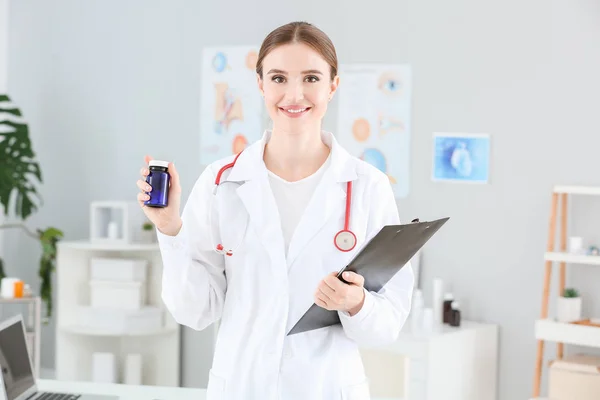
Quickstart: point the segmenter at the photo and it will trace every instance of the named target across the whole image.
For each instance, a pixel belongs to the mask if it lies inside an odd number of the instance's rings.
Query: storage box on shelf
[[[161,297],[162,261],[158,244],[154,244],[84,241],[63,241],[58,243],[57,264],[57,317],[58,327],[56,337],[56,378],[60,380],[81,381],[91,381],[93,377],[94,354],[103,353],[116,354],[119,381],[123,382],[127,357],[133,354],[142,356],[142,383],[147,385],[180,386],[180,326],[164,308]]]
[[[600,266],[600,256],[585,254],[572,254],[567,251],[567,203],[569,195],[591,195],[600,196],[600,187],[570,186],[556,186],[553,191],[551,205],[547,249],[544,255],[545,265],[545,272],[541,312],[541,316],[535,323],[535,336],[538,342],[532,399],[540,399],[542,372],[545,341],[557,342],[557,361],[564,360],[564,343],[568,344],[600,348],[600,325],[599,321],[587,319],[577,321],[561,322],[553,317],[549,317],[550,285],[553,262],[559,262],[558,293],[563,293],[566,285],[566,264]],[[556,232],[560,218],[560,249],[555,249]],[[558,210],[560,204],[560,216]]]
[[[560,360],[556,360],[550,363],[549,384],[549,398],[553,400],[597,400],[600,395],[600,357],[577,354]]]

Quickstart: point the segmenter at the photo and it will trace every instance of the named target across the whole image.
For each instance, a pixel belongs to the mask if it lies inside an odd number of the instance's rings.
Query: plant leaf
[[[16,214],[24,220],[41,206],[42,200],[34,185],[35,180],[42,182],[42,178],[40,166],[34,159],[35,155],[30,141],[28,127],[22,117],[20,110],[12,105],[8,96],[0,94],[0,202],[3,206],[5,216],[9,215],[12,205]],[[14,205],[9,204],[12,194],[16,190],[16,196]],[[36,204],[36,197],[40,204]]]

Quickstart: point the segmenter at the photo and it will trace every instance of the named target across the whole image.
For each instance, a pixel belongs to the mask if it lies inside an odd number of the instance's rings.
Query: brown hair
[[[277,47],[285,44],[300,43],[306,44],[320,54],[330,66],[331,79],[336,77],[338,70],[338,63],[335,48],[329,37],[322,31],[310,23],[304,22],[292,22],[281,26],[269,33],[262,43],[257,60],[256,67],[256,71],[262,79],[263,75],[262,64],[264,59],[268,53]]]

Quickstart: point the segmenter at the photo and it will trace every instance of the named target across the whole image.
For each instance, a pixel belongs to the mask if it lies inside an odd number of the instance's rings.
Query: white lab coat
[[[409,313],[414,278],[410,265],[405,266],[379,293],[365,291],[365,302],[360,312],[353,316],[339,312],[342,325],[286,336],[287,333],[314,301],[314,293],[319,283],[326,275],[343,267],[367,239],[385,225],[399,223],[398,211],[388,177],[377,169],[346,152],[329,132],[323,132],[322,137],[332,150],[330,167],[324,174],[294,233],[286,260],[278,210],[270,188],[267,171],[262,158],[264,147],[271,134],[268,130],[261,139],[244,150],[233,168],[224,173],[209,219],[209,199],[213,194],[215,178],[219,169],[233,160],[233,156],[213,163],[204,170],[195,184],[182,213],[183,227],[175,237],[157,234],[164,265],[162,295],[166,307],[179,323],[200,331],[220,319],[220,327],[208,387],[208,400],[365,400],[371,397],[359,350],[360,345],[382,345],[395,340]],[[344,227],[346,181],[353,181],[350,228],[358,237],[358,244],[352,252],[342,253],[334,246],[333,237]],[[209,235],[209,220],[213,221],[213,237],[227,248],[242,243],[232,257],[216,254]]]

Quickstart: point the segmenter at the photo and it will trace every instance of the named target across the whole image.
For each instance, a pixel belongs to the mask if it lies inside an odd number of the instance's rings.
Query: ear
[[[263,83],[264,83],[262,79],[258,73],[257,72],[256,76],[258,88],[262,96],[264,97],[264,92]]]
[[[337,74],[331,82],[330,91],[329,100],[331,100],[336,92],[339,85],[340,80],[339,75],[338,76]]]

